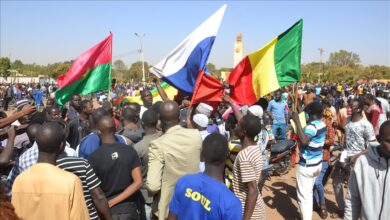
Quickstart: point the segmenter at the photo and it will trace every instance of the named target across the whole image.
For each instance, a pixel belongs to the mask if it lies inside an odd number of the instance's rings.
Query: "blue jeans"
[[[272,131],[274,136],[276,140],[282,140],[286,139],[286,124],[279,123],[275,123],[275,121],[272,125]]]
[[[323,179],[328,168],[328,166],[329,166],[327,161],[323,161],[322,164],[322,168],[320,173],[317,177],[315,181],[314,190],[314,196],[315,202],[319,205],[325,205],[325,199],[324,192]]]

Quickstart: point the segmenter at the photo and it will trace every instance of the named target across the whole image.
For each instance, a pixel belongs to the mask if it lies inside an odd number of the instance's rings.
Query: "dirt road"
[[[298,208],[296,188],[296,180],[295,178],[296,168],[292,168],[288,174],[280,177],[276,176],[272,176],[270,181],[266,181],[265,185],[263,189],[263,199],[266,205],[266,209],[267,219],[272,220],[283,219],[287,219],[291,220],[300,219],[299,208]],[[328,210],[328,219],[341,219],[339,218],[332,218],[330,214],[336,212],[337,208],[333,191],[331,178],[325,187],[325,192],[326,202]],[[313,212],[313,220],[319,220],[321,219],[317,213],[318,212]]]

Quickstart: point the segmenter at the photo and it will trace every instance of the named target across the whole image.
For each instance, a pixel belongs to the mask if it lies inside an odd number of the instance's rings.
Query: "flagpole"
[[[298,88],[297,83],[294,83],[293,86],[293,111],[297,112],[298,110]]]
[[[108,95],[108,99],[106,100],[111,101],[111,94],[112,82],[111,84],[112,80],[112,64],[111,66],[111,68],[109,76],[109,84]],[[111,63],[112,63],[112,38],[111,40]],[[112,33],[110,30],[110,35],[112,35]]]
[[[144,89],[145,87],[145,75],[144,60],[143,48],[142,41],[142,37],[146,36],[145,35],[145,33],[144,33],[141,35],[137,33],[134,33],[134,35],[138,37],[140,42],[140,48],[139,52],[141,53],[142,69],[142,79]]]

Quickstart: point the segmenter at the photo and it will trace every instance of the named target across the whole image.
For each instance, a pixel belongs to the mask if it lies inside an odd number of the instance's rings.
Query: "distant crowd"
[[[74,93],[66,106],[59,106],[54,100],[55,84],[1,84],[0,139],[1,143],[0,166],[1,177],[0,194],[0,219],[200,219],[266,219],[267,214],[262,196],[262,190],[266,180],[270,178],[275,161],[270,158],[280,146],[290,140],[295,146],[278,166],[285,166],[287,173],[291,166],[296,167],[296,190],[301,219],[312,219],[314,209],[323,220],[330,216],[348,219],[388,219],[390,215],[390,179],[388,175],[390,164],[390,83],[357,83],[351,86],[344,83],[303,83],[287,86],[260,99],[251,106],[243,106],[233,102],[229,93],[223,94],[221,103],[199,103],[191,105],[191,96],[180,93],[171,101],[156,78],[153,83],[114,83],[109,93],[101,92],[82,97]],[[325,198],[324,186],[331,177],[338,209],[337,213],[329,213]],[[117,99],[126,96],[141,96],[142,104],[131,102],[126,99]],[[154,87],[164,101],[155,101],[151,91]]]

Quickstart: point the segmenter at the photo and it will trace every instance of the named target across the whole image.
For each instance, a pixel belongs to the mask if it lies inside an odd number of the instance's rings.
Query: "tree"
[[[54,78],[58,77],[60,75],[66,73],[70,68],[72,63],[71,61],[67,61],[65,62],[61,62],[48,65],[45,69],[46,74]]]
[[[18,60],[16,60],[11,64],[11,68],[17,70],[21,70],[23,68],[24,64],[23,65],[22,61]]]
[[[210,72],[212,75],[216,70],[216,68],[214,64],[210,63],[209,62],[206,66],[206,67],[209,73]]]
[[[136,61],[138,62],[133,63],[127,72],[124,78],[126,79],[124,80],[130,81],[133,79],[136,81],[141,81],[142,79],[142,62],[140,61]],[[146,62],[144,62],[145,73],[145,77],[147,77],[149,72],[149,64]],[[146,81],[148,80],[146,79],[145,79]]]
[[[121,60],[116,60],[113,64],[112,74],[113,78],[115,78],[120,81],[123,81],[126,73],[127,68],[123,61]]]
[[[126,71],[127,67],[126,66],[122,60],[116,60],[113,64],[113,69],[118,70],[116,71],[122,72]]]
[[[341,50],[338,52],[334,52],[330,54],[328,63],[332,66],[346,66],[353,67],[361,62],[359,55],[352,52],[349,52],[345,50]]]
[[[1,57],[0,60],[0,75],[4,77],[9,77],[10,75],[11,63],[9,58],[7,57]]]

